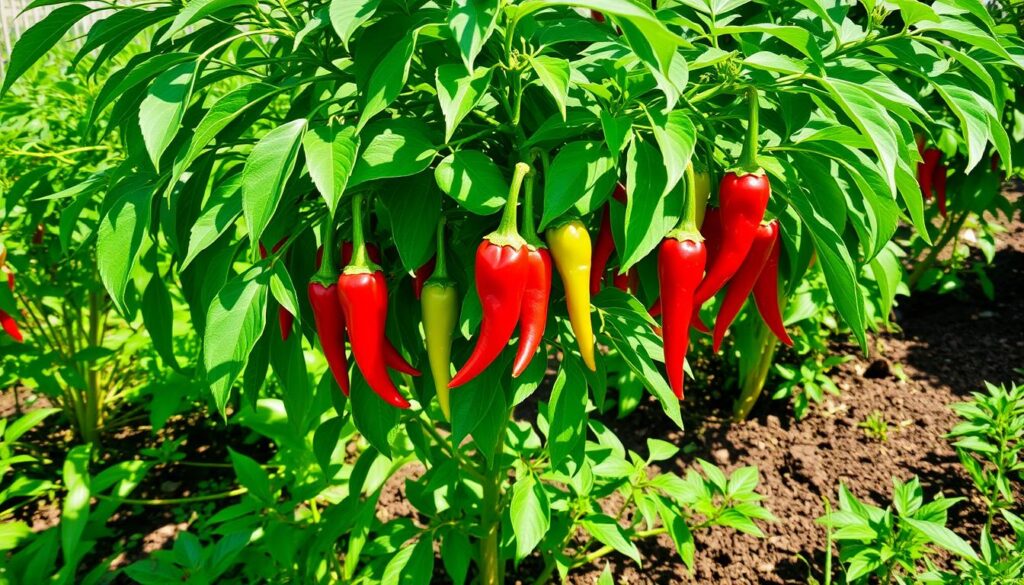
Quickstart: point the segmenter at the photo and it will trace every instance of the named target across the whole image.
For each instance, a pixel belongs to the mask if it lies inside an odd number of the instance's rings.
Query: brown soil
[[[995,286],[996,300],[990,302],[973,282],[959,296],[917,292],[912,299],[902,298],[897,313],[898,331],[870,337],[871,356],[866,357],[850,344],[836,343],[835,351],[852,357],[831,376],[843,392],[797,422],[787,404],[763,398],[750,420],[736,424],[726,420],[730,398],[692,405],[686,433],[675,431],[655,403],[646,403],[626,420],[605,420],[630,448],[644,454],[646,437],[666,438],[680,445],[694,444],[697,448],[663,468],[683,474],[699,457],[714,461],[728,470],[747,465],[759,466],[762,482],[758,489],[779,522],[763,525],[765,540],[720,528],[696,535],[697,551],[694,572],[686,570],[667,535],[640,547],[647,561],[643,569],[621,556],[608,556],[590,571],[575,574],[569,581],[579,585],[593,583],[608,561],[619,583],[806,583],[811,575],[821,580],[826,532],[813,521],[824,514],[823,496],[834,502],[841,481],[859,498],[884,507],[891,501],[892,478],[919,477],[929,500],[938,493],[968,498],[950,511],[949,527],[971,542],[977,542],[986,514],[948,442],[943,437],[958,420],[946,405],[966,399],[987,381],[1000,385],[1023,377],[1015,370],[1024,366],[1024,225],[1018,218],[1001,237],[994,264],[988,272]],[[870,439],[858,424],[878,410],[889,425],[888,441]]]

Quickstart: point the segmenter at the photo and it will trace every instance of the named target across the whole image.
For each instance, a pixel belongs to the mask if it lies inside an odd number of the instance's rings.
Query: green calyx
[[[747,131],[740,158],[734,172],[739,175],[748,174],[764,174],[763,170],[757,162],[757,152],[759,136],[759,106],[757,88],[749,87],[747,91],[749,110]]]
[[[485,237],[487,241],[499,246],[507,246],[518,249],[527,243],[519,232],[517,226],[517,211],[519,192],[526,176],[531,170],[530,166],[522,162],[516,164],[508,196],[500,223],[497,229]]]
[[[523,226],[523,237],[527,244],[532,249],[539,249],[546,248],[546,246],[537,234],[534,215],[534,191],[536,175],[535,170],[531,167],[530,171],[526,178],[524,189]]]
[[[455,285],[448,277],[446,262],[445,237],[446,216],[443,212],[438,221],[436,233],[436,245],[435,266],[431,276],[424,285],[425,287],[431,285],[441,286],[442,288]]]
[[[364,197],[364,193],[356,193],[352,199],[353,243],[353,255],[349,265],[344,268],[344,274],[350,274],[371,273],[379,271],[380,267],[369,258],[364,235],[362,211]],[[325,248],[324,264],[328,260]]]

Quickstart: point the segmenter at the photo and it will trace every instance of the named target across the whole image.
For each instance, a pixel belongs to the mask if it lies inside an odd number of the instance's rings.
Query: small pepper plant
[[[315,582],[426,580],[434,571],[434,542],[449,577],[494,585],[538,555],[537,580],[561,577],[614,551],[643,564],[635,540],[667,533],[687,563],[694,561],[693,531],[719,524],[757,535],[770,514],[758,504],[756,469],[723,470],[702,462],[685,477],[647,467],[675,456],[676,447],[652,437],[644,457],[601,422],[620,397],[609,383],[609,364],[623,364],[674,426],[680,427],[691,328],[701,330],[721,300],[731,314],[713,323],[719,343],[749,292],[765,325],[755,337],[736,416],[745,417],[759,396],[778,339],[790,341],[781,312],[816,258],[839,317],[866,350],[867,290],[889,307],[898,287],[862,288],[864,270],[900,275],[897,257],[883,253],[902,221],[930,240],[915,166],[923,160],[915,134],[933,132],[933,117],[916,96],[936,94],[965,143],[965,173],[997,151],[1007,169],[1013,164],[1001,89],[1020,72],[1024,43],[975,0],[845,4],[815,2],[570,0],[202,0],[88,4],[72,0],[36,0],[53,11],[17,41],[0,97],[76,22],[91,13],[101,16],[81,48],[109,61],[137,37],[145,46],[104,78],[84,124],[102,119],[122,140],[126,157],[72,189],[102,195],[95,243],[101,280],[114,306],[127,321],[144,324],[158,347],[171,347],[172,295],[140,296],[154,282],[172,281],[203,344],[197,365],[186,374],[208,385],[211,407],[227,419],[275,437],[285,472],[274,472],[240,454],[232,457],[246,496],[246,524],[221,517],[223,539],[210,546],[183,537],[179,554],[128,571],[139,582],[227,571],[219,554],[261,541],[284,575]],[[416,460],[424,469],[404,490],[419,517],[380,521],[375,511],[386,480]],[[112,472],[89,488],[117,503],[136,484],[141,467]],[[77,487],[91,447],[81,446],[68,470]],[[591,241],[606,214],[609,237],[600,238],[598,276]],[[81,558],[66,550],[66,576]],[[614,508],[605,501],[616,491],[626,503]],[[253,528],[253,511],[266,512],[265,524]],[[314,524],[307,548],[298,528]],[[90,529],[78,522],[67,543]],[[343,439],[359,454],[350,460]]]

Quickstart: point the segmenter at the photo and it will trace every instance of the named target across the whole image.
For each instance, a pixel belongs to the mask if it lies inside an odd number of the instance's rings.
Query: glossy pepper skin
[[[720,348],[726,332],[750,295],[766,263],[778,237],[778,222],[762,223],[757,229],[753,242],[747,255],[738,271],[730,281],[716,318],[713,335],[713,349],[717,352]]]
[[[449,384],[449,388],[455,388],[469,382],[490,365],[507,345],[515,331],[520,316],[528,270],[528,248],[524,243],[518,247],[499,245],[485,239],[477,249],[475,264],[475,287],[481,303],[482,317],[479,334],[471,355]]]
[[[11,338],[20,343],[23,342],[23,336],[18,325],[13,316],[0,309],[0,326]],[[15,285],[15,277],[13,273],[7,272],[7,281],[9,289],[13,292]]]
[[[432,268],[432,276],[424,283],[420,296],[425,343],[430,368],[440,407],[446,420],[451,421],[450,394],[448,386],[451,380],[451,345],[459,314],[459,300],[457,286],[447,276],[444,251],[444,216],[438,223],[436,266]]]
[[[690,321],[694,310],[694,295],[703,277],[706,261],[706,250],[698,234],[685,239],[667,238],[661,244],[658,255],[658,270],[662,308],[662,333],[664,341],[665,363],[670,385],[677,398],[682,399],[684,394],[684,364],[689,342]]]
[[[340,301],[336,283],[332,283],[328,286],[316,281],[310,281],[307,290],[314,317],[314,321],[316,332],[326,359],[333,376],[345,395],[349,395],[350,390],[347,359],[345,347],[345,318]]]
[[[758,226],[764,217],[771,191],[767,175],[760,173],[743,173],[729,172],[724,175],[719,188],[721,231],[721,242],[718,247],[714,263],[708,266],[707,273],[696,294],[696,303],[698,307],[719,292],[729,279],[733,277],[743,262],[753,241]]]
[[[753,293],[756,306],[761,317],[770,330],[780,341],[788,346],[793,347],[793,342],[785,328],[780,306],[780,299],[778,278],[779,274],[779,264],[782,245],[780,239],[780,231],[776,229],[769,256],[754,286]]]
[[[344,314],[339,299],[336,281],[337,271],[333,265],[332,253],[328,252],[327,264],[318,266],[318,271],[308,283],[307,292],[314,317],[314,325],[321,347],[333,376],[344,394],[348,397],[350,390],[348,367],[345,345],[346,335]],[[334,235],[333,218],[329,217],[323,227],[323,240],[328,251],[333,247]]]
[[[386,338],[384,333],[387,313],[387,289],[383,271],[362,272],[351,270],[347,267],[338,280],[338,290],[348,330],[351,336],[352,353],[358,368],[373,391],[388,403],[399,408],[408,408],[409,404],[395,386],[388,373],[383,350]]]
[[[286,342],[293,328],[294,316],[288,310],[283,307],[278,307],[278,317],[282,340]],[[272,248],[272,253],[277,253],[287,240],[287,238],[282,238]],[[259,250],[261,259],[265,259],[268,254],[264,244],[260,241]]]
[[[526,286],[529,264],[527,244],[519,234],[516,225],[516,210],[519,192],[526,174],[530,172],[530,165],[520,162],[516,166],[501,222],[497,230],[486,236],[477,249],[475,261],[475,287],[481,303],[482,319],[475,346],[470,356],[452,379],[448,388],[455,388],[469,382],[485,370],[500,354],[510,341],[520,317]]]
[[[519,328],[519,344],[513,363],[512,375],[517,378],[524,372],[540,346],[546,326],[552,278],[552,258],[547,248],[528,246],[528,254],[526,284],[523,297]]]
[[[947,166],[941,163],[937,163],[934,170],[933,183],[936,199],[940,213],[943,218],[947,217],[947,189],[946,185],[947,179]]]
[[[409,363],[398,351],[390,341],[385,337],[383,350],[385,359],[388,367],[401,373],[416,377],[421,375],[421,372]],[[349,241],[344,241],[341,247],[341,263],[343,267],[349,264],[353,256],[353,243]],[[381,260],[380,252],[378,248],[372,244],[367,243],[366,247],[368,259],[375,264],[379,264]]]
[[[594,338],[590,313],[590,291],[589,286],[591,267],[591,244],[589,234],[580,220],[575,220],[547,230],[546,234],[553,261],[562,280],[566,295],[566,301],[570,323],[578,344],[583,362],[592,371],[596,371],[594,351]]]
[[[385,334],[388,300],[387,287],[383,272],[368,257],[362,231],[362,203],[364,195],[360,193],[353,196],[353,257],[338,279],[337,288],[356,365],[373,391],[390,405],[400,408],[408,408],[409,404],[395,386],[388,373],[384,350],[387,340]]]
[[[610,202],[603,207],[602,217],[597,238],[594,244],[591,264],[592,268],[590,280],[590,288],[592,296],[600,291],[604,278],[608,262],[615,251],[615,246],[610,221]],[[627,195],[623,185],[617,184],[612,196],[617,202],[627,205]]]

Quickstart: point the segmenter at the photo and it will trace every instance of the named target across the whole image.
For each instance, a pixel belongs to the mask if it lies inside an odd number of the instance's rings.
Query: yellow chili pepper
[[[594,359],[594,340],[590,312],[590,278],[592,253],[590,236],[585,226],[578,219],[547,230],[546,234],[551,254],[566,291],[566,301],[571,325],[578,344],[583,361],[590,370],[595,371],[596,367]]]
[[[438,224],[438,249],[434,272],[424,286],[421,295],[422,316],[428,360],[440,406],[446,420],[451,421],[449,384],[451,380],[451,344],[459,313],[459,302],[457,288],[453,282],[447,278],[444,253],[444,216]]]

